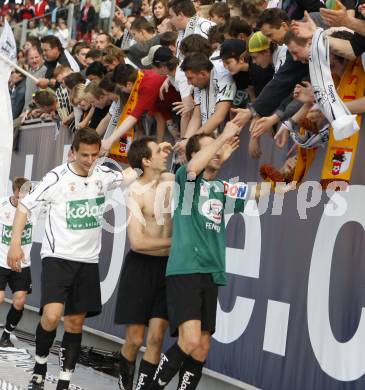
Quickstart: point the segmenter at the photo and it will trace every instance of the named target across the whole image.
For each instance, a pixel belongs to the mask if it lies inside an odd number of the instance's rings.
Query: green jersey
[[[193,181],[187,180],[187,171],[185,165],[176,172],[176,186],[174,192],[174,199],[176,207],[173,217],[173,230],[171,251],[168,261],[166,275],[192,274],[199,273],[211,273],[216,284],[226,285],[225,265],[226,233],[225,224],[225,214],[244,211],[244,202],[248,191],[246,183],[229,183],[218,179],[209,181],[203,178],[204,171]]]

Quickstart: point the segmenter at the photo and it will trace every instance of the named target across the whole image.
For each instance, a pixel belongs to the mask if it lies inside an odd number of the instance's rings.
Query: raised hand
[[[277,147],[281,149],[287,144],[289,135],[289,132],[286,126],[282,125],[275,135],[274,138],[275,142]]]
[[[159,148],[161,152],[162,151],[169,154],[170,153],[173,151],[173,147],[172,147],[171,143],[164,141],[159,144]]]
[[[307,39],[313,38],[312,37],[317,27],[315,23],[306,10],[304,13],[304,17],[303,21],[293,21],[291,24],[291,28],[295,34],[299,37]]]
[[[306,81],[303,81],[302,84],[297,84],[295,87],[293,95],[295,99],[305,104],[306,103],[313,103],[315,102],[315,98],[313,92],[312,86],[311,86],[310,82]]]
[[[227,141],[223,147],[223,151],[221,157],[222,162],[228,160],[233,153],[235,151],[238,149],[240,141],[238,136],[233,136],[228,142]]]
[[[336,8],[334,9],[321,8],[320,11],[321,15],[323,19],[329,26],[334,27],[342,26],[351,27],[349,24],[350,24],[350,19],[347,13],[347,10],[345,6],[338,0],[336,0]]]
[[[173,111],[175,111],[177,115],[180,115],[185,114],[193,110],[194,108],[194,101],[192,100],[190,101],[186,101],[174,102],[173,105]]]
[[[236,113],[235,117],[231,120],[231,122],[237,125],[241,129],[244,127],[251,118],[251,113],[249,109],[244,109],[236,108],[238,109],[233,108],[232,107],[231,112]]]
[[[252,137],[255,138],[259,137],[265,133],[271,130],[273,125],[277,124],[277,118],[273,115],[268,117],[264,117],[257,119],[250,130],[251,134]]]

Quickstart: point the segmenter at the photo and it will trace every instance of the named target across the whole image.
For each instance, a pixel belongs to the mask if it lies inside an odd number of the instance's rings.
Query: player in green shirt
[[[225,269],[225,213],[243,212],[247,189],[246,183],[225,182],[216,178],[219,169],[237,148],[239,143],[237,135],[241,129],[232,122],[228,122],[222,134],[215,139],[203,134],[194,135],[189,140],[186,147],[187,165],[180,168],[176,174],[176,182],[180,190],[175,192],[175,202],[177,206],[173,218],[173,227],[172,246],[166,273],[168,314],[171,334],[178,335],[178,341],[162,356],[152,384],[149,390],[163,389],[180,369],[179,388],[189,390],[196,388],[202,375],[202,369],[210,348],[210,338],[215,331],[218,285],[226,284]]]

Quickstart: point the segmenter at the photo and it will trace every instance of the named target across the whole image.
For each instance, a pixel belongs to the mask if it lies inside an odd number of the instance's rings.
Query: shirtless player
[[[121,349],[120,362],[119,388],[123,390],[132,390],[136,358],[139,350],[144,340],[145,330],[148,326],[147,343],[147,348],[140,365],[136,390],[147,389],[152,380],[159,361],[163,339],[168,325],[165,289],[165,271],[171,243],[171,214],[168,212],[162,215],[163,209],[168,209],[169,197],[169,191],[164,191],[170,183],[174,184],[174,176],[166,171],[166,167],[168,155],[171,150],[171,145],[165,142],[158,144],[152,137],[145,137],[132,143],[128,153],[129,162],[132,168],[139,168],[144,172],[130,188],[128,203],[129,215],[128,232],[131,248],[125,259],[122,271],[117,302],[115,323],[127,325],[126,329],[125,342]]]

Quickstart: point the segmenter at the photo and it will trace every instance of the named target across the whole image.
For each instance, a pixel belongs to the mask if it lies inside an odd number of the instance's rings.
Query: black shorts
[[[176,337],[178,334],[178,327],[183,323],[190,320],[201,320],[201,330],[210,332],[211,335],[215,332],[216,320],[216,315],[218,292],[218,285],[214,283],[211,274],[188,274],[186,275],[172,275],[166,277],[167,293],[167,302],[171,336]]]
[[[87,313],[86,316],[91,317],[100,314],[102,309],[101,299],[100,280],[98,264],[85,263],[57,258],[50,257],[42,259],[41,292],[41,313],[43,308],[46,304],[53,303],[65,303],[64,315]]]
[[[133,251],[129,251],[125,258],[120,281],[116,305],[115,320],[115,324],[143,324],[147,326],[151,318],[158,318],[167,319],[166,288],[165,276],[167,261],[168,257],[152,256],[139,253]]]
[[[30,295],[32,291],[32,284],[30,267],[24,267],[21,272],[16,272],[4,267],[0,267],[0,291],[4,291],[8,283],[12,293],[19,291],[25,291]]]

